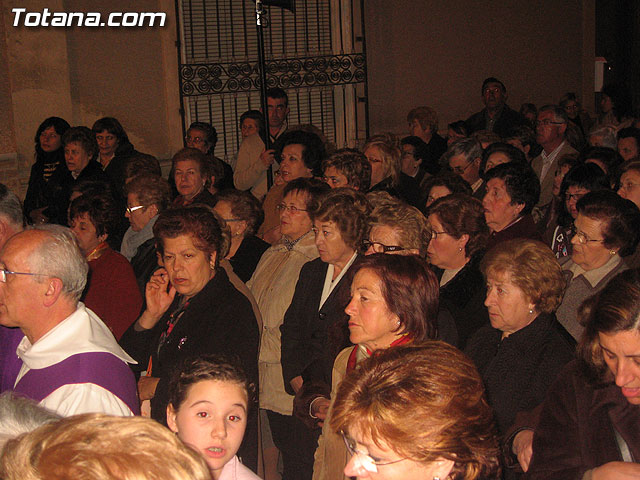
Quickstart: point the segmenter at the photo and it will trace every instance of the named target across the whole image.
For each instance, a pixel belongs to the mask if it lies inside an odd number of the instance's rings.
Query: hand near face
[[[274,163],[275,159],[275,151],[274,149],[270,149],[262,152],[260,156],[260,160],[266,168],[267,168]]]
[[[152,276],[146,286],[145,295],[147,306],[145,311],[138,321],[139,325],[146,329],[153,328],[167,310],[175,298],[176,292],[175,288],[169,282],[169,277],[167,271],[163,268],[159,268]]]
[[[312,414],[320,420],[325,420],[329,409],[330,403],[329,399],[323,397],[319,397],[312,402]],[[323,422],[318,422],[321,427]]]

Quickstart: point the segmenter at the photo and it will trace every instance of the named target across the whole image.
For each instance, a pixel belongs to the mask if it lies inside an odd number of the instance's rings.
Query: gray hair
[[[566,111],[561,107],[557,105],[549,104],[541,107],[538,111],[538,116],[542,112],[550,111],[554,113],[554,121],[564,123],[568,123],[568,117]]]
[[[615,128],[609,125],[605,125],[603,126],[597,126],[590,130],[588,136],[589,140],[592,136],[602,136],[602,140],[599,146],[613,149],[617,151],[617,141],[616,132]]]
[[[441,163],[448,166],[450,160],[453,156],[464,155],[465,159],[469,162],[482,157],[483,151],[481,144],[473,137],[463,138],[453,143],[443,155],[442,158]]]
[[[52,224],[32,226],[28,229],[46,232],[48,237],[32,252],[28,262],[33,272],[43,274],[60,279],[63,285],[63,292],[73,300],[78,301],[86,285],[89,266],[77,243],[76,237],[69,228]]]
[[[0,397],[0,445],[4,444],[5,442],[22,434],[34,430],[44,424],[59,420],[61,417],[54,413],[40,406],[33,400],[16,395],[11,392],[4,392]]]
[[[0,183],[0,216],[6,217],[13,225],[17,229],[21,229],[24,225],[24,218],[22,204],[16,195],[4,184]]]

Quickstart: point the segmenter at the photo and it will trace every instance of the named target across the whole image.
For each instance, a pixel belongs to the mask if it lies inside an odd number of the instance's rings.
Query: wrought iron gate
[[[322,130],[327,138],[339,148],[359,145],[368,136],[367,82],[363,14],[363,0],[295,0],[296,13],[269,6],[269,26],[264,29],[268,87],[279,86],[288,92],[290,109],[289,124],[313,124]],[[185,128],[193,121],[207,121],[217,129],[219,139],[215,154],[232,164],[241,139],[238,120],[243,111],[260,108],[255,2],[250,0],[176,0],[180,44],[179,73],[183,123]]]

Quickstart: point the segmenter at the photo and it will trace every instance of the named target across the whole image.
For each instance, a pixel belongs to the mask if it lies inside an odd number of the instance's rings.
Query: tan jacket
[[[300,271],[303,265],[319,256],[314,241],[314,234],[310,231],[300,239],[289,252],[281,241],[269,248],[263,255],[252,277],[247,284],[259,305],[263,321],[263,326],[259,357],[260,407],[285,415],[292,415],[294,397],[285,392],[280,359],[281,346],[280,327],[294,294]]]
[[[267,192],[267,169],[260,160],[260,155],[265,149],[264,143],[258,134],[254,134],[244,139],[241,144],[237,156],[237,160],[234,172],[234,183],[237,189],[242,190],[247,190],[251,189],[251,193],[257,198],[261,200]]]
[[[349,460],[349,456],[342,438],[338,433],[333,432],[329,426],[329,422],[333,406],[333,402],[339,386],[346,374],[347,363],[350,355],[354,348],[359,348],[352,346],[341,351],[336,358],[332,372],[331,404],[318,441],[318,446],[315,453],[313,473],[313,480],[350,480],[345,476],[343,471]]]

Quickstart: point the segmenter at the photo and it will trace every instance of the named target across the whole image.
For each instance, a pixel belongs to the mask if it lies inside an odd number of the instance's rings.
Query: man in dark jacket
[[[511,129],[517,126],[526,124],[525,118],[517,112],[513,110],[505,103],[508,97],[506,88],[501,81],[493,77],[489,77],[483,81],[481,95],[486,108],[481,111],[474,114],[465,121],[469,134],[481,130],[493,131],[502,137],[506,137]]]

